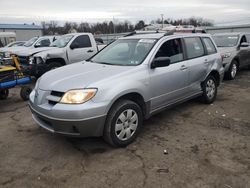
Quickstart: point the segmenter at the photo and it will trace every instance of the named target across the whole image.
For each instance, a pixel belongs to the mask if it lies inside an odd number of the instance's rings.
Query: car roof
[[[211,36],[210,34],[196,33],[176,33],[167,35],[166,33],[156,33],[152,34],[135,34],[131,36],[126,36],[119,39],[159,39],[163,37],[167,37],[172,38],[177,36],[181,38],[184,37],[197,36],[201,37],[201,36],[205,37],[209,37]]]

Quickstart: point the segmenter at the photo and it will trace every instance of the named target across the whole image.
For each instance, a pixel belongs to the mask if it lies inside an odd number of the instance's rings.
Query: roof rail
[[[174,30],[171,30],[165,33],[164,36],[166,36],[173,35],[176,31],[176,29],[172,29]]]
[[[153,31],[136,31],[136,30],[132,32],[127,34],[128,35],[122,36],[125,37],[132,36],[136,34],[150,34],[159,33],[159,30]]]

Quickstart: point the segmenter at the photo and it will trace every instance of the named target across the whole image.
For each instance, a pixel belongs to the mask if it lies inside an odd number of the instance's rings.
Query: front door
[[[188,80],[188,67],[184,59],[183,47],[181,39],[172,39],[164,42],[161,46],[155,56],[155,58],[160,57],[169,57],[171,61],[170,65],[166,67],[161,67],[153,69],[150,69],[150,89],[152,98],[151,99],[151,109],[152,111],[170,104],[175,102],[186,96],[188,90],[187,86]]]
[[[81,35],[77,37],[73,40],[73,41],[70,46],[67,50],[68,55],[69,63],[73,63],[82,61],[87,59],[93,56],[97,51],[96,46],[92,45],[90,39],[88,35]]]

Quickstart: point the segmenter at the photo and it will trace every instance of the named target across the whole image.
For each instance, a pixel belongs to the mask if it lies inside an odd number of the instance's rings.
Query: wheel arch
[[[220,80],[221,80],[219,72],[217,70],[213,70],[207,75],[205,81],[208,77],[209,76],[213,76],[215,78],[217,86],[221,85],[220,84]]]
[[[111,104],[108,110],[108,114],[109,113],[113,106],[119,101],[124,99],[125,100],[130,100],[136,103],[141,107],[143,114],[143,116],[144,118],[148,116],[149,112],[149,103],[147,102],[145,102],[144,98],[140,93],[136,92],[128,92],[130,93],[123,94],[120,96],[116,97],[112,103]]]
[[[46,59],[46,64],[52,63],[53,62],[57,62],[63,65],[66,65],[66,63],[64,59],[62,58],[52,58],[47,60]]]

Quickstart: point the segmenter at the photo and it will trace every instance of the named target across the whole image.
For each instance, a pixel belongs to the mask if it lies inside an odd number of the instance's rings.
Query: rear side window
[[[187,55],[188,59],[191,59],[203,56],[205,53],[203,45],[201,39],[198,37],[193,37],[189,38],[184,38],[185,44],[186,45]]]
[[[210,54],[208,55],[213,54],[217,52],[215,47],[213,43],[210,38],[202,38],[203,41],[207,50],[207,53]]]
[[[80,35],[82,36],[78,36],[73,42],[73,43],[78,45],[78,48],[84,48],[91,47],[91,43],[90,39],[88,35]]]

